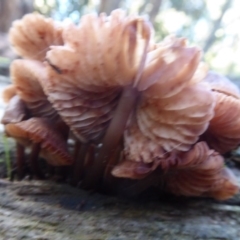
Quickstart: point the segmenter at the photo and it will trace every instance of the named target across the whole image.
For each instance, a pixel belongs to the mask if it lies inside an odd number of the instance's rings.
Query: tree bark
[[[216,38],[215,35],[216,32],[219,28],[221,26],[222,20],[226,12],[231,5],[232,1],[233,0],[226,0],[225,4],[222,7],[221,13],[218,19],[217,19],[213,22],[212,29],[210,32],[210,34],[206,41],[205,45],[203,49],[204,52],[206,53],[210,48],[213,44]]]
[[[99,13],[105,12],[108,16],[110,14],[112,10],[119,8],[120,4],[121,4],[121,0],[101,0],[99,9]]]
[[[149,17],[151,22],[154,23],[157,15],[159,12],[160,8],[162,4],[162,0],[151,0],[152,8],[150,12],[149,13]]]

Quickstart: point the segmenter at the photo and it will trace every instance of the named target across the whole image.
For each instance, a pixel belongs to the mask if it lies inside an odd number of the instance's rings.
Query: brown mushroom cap
[[[25,104],[19,97],[20,96],[14,95],[10,100],[6,108],[3,116],[1,120],[1,122],[2,124],[15,123],[21,122],[27,118],[28,114],[27,108]]]
[[[14,21],[13,25],[9,33],[10,41],[13,46],[15,51],[21,56],[25,58],[29,58],[38,60],[43,61],[45,58],[46,53],[49,49],[50,46],[55,45],[63,45],[62,34],[62,28],[55,22],[49,18],[45,18],[41,15],[36,13],[31,13],[33,14],[28,14],[24,16],[21,20]]]
[[[208,142],[209,145],[217,151],[221,153],[225,153],[237,147],[240,143],[240,96],[239,89],[231,81],[224,77],[218,74],[213,73],[209,73],[205,80],[211,87],[216,100],[216,104],[214,110],[215,113],[214,116],[210,122],[208,129],[201,138]]]
[[[158,164],[156,164],[156,162],[149,164],[142,162],[137,162],[128,160],[124,160],[118,164],[112,169],[111,173],[114,177],[132,179],[143,179],[152,173],[158,166]]]
[[[198,142],[189,152],[178,155],[181,160],[176,166],[175,168],[171,168],[164,176],[165,183],[166,185],[166,189],[174,194],[178,195],[191,196],[210,196],[220,200],[223,200],[231,197],[239,191],[239,186],[233,174],[230,174],[230,170],[224,166],[224,161],[223,157],[213,150],[209,149],[205,142]]]
[[[49,164],[56,166],[71,165],[73,162],[73,160],[69,154],[67,148],[67,144],[60,133],[56,130],[54,124],[50,122],[46,119],[40,118],[31,118],[31,119],[17,123],[13,124],[14,123],[7,124],[5,128],[7,134],[12,137],[18,139],[22,142],[28,142],[29,144],[34,143],[39,143],[41,146],[41,155],[46,159]]]

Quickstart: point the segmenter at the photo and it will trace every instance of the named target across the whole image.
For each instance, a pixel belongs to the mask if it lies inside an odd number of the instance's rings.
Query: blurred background
[[[8,65],[11,59],[15,57],[8,45],[7,34],[9,28],[14,20],[20,18],[25,14],[29,12],[36,11],[58,20],[70,19],[75,22],[78,22],[80,17],[86,13],[97,12],[105,12],[109,14],[113,9],[120,8],[126,9],[130,13],[136,13],[148,17],[154,25],[156,33],[156,40],[160,41],[167,35],[173,33],[178,36],[182,36],[188,38],[190,43],[201,47],[205,51],[204,60],[209,64],[210,68],[228,76],[232,79],[240,79],[240,10],[240,0],[220,0],[216,1],[202,0],[0,0],[0,61],[1,65]]]

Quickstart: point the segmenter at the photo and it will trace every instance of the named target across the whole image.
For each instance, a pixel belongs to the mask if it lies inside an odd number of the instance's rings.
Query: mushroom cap
[[[43,16],[37,13],[32,13],[30,14],[26,14],[21,20],[17,20],[13,22],[13,26],[10,30],[9,35],[10,41],[16,53],[25,58],[29,58],[38,60],[43,61],[45,58],[46,53],[49,49],[50,46],[55,45],[63,45],[62,34],[62,27],[51,19]]]
[[[17,93],[20,98],[24,101],[32,116],[37,117],[43,117],[55,120],[59,117],[57,113],[51,105],[46,96],[39,82],[39,78],[44,78],[46,75],[46,69],[43,63],[39,61],[33,60],[19,59],[13,61],[11,65],[10,71],[11,77]]]
[[[239,89],[228,79],[218,74],[213,73],[209,73],[205,80],[205,81],[209,83],[211,87],[216,100],[216,104],[214,110],[215,113],[213,118],[211,120],[209,126],[207,130],[204,134],[202,138],[213,148],[217,151],[223,154],[237,147],[240,143],[240,96]]]
[[[180,164],[177,164],[175,168],[171,168],[168,172],[165,173],[164,178],[166,189],[176,195],[193,196],[209,196],[219,200],[223,200],[231,197],[239,191],[239,186],[234,176],[224,165],[224,161],[223,157],[213,150],[209,149],[205,142],[198,142],[189,152],[178,155],[179,158],[181,158]]]
[[[97,16],[93,14],[89,14],[82,17],[78,26],[70,25],[63,30],[64,46],[60,46],[52,47],[47,54],[47,60],[63,73],[68,73],[68,76],[72,78],[75,83],[80,84],[82,89],[93,91],[93,89],[100,91],[103,89],[122,86],[126,86],[134,83],[138,74],[142,69],[142,62],[146,52],[151,36],[151,27],[149,23],[142,18],[135,16],[126,16],[123,10],[114,10],[108,19],[104,14]]]
[[[111,173],[114,177],[132,179],[139,179],[137,180],[143,179],[152,173],[158,166],[159,165],[155,163],[157,162],[154,162],[150,164],[142,162],[138,162],[129,160],[124,160],[118,164],[112,169]]]
[[[6,108],[3,116],[1,120],[1,123],[4,124],[12,123],[16,123],[20,122],[24,120],[28,117],[28,112],[27,108],[25,104],[20,98],[17,94],[10,99],[10,100]]]
[[[209,71],[204,79],[204,81],[208,83],[211,87],[212,90],[223,94],[232,96],[238,98],[240,98],[240,92],[238,87],[231,81],[228,78],[213,71]]]
[[[41,146],[41,155],[46,159],[49,164],[56,166],[70,165],[73,163],[73,159],[69,154],[67,148],[67,144],[61,134],[56,130],[55,125],[46,119],[40,118],[31,118],[31,119],[17,123],[11,123],[6,125],[5,128],[6,133],[11,137],[15,138],[21,142],[35,143],[39,143]]]
[[[141,77],[138,86],[139,91],[148,90],[144,92],[145,95],[149,95],[153,98],[155,96],[167,97],[176,94],[184,88],[190,81],[195,82],[201,80],[205,77],[206,73],[206,65],[203,64],[199,65],[199,61],[201,56],[201,51],[196,47],[188,47],[186,39],[182,38],[177,38],[172,36],[168,36],[168,37],[158,44],[155,44],[155,47],[151,48],[148,52],[144,71]]]

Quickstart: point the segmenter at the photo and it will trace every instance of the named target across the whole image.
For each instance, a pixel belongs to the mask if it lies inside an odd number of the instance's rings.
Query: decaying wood
[[[235,197],[233,200],[221,203],[208,200],[194,199],[164,198],[153,201],[133,201],[90,193],[64,185],[58,185],[47,182],[27,181],[11,183],[5,180],[0,180],[0,232],[2,239],[92,239],[106,239],[110,240],[137,239],[176,239],[180,240],[201,239],[215,240],[218,239],[235,240],[240,238],[239,226],[240,222],[240,196]]]

